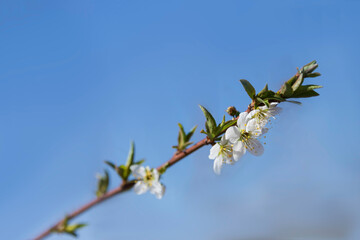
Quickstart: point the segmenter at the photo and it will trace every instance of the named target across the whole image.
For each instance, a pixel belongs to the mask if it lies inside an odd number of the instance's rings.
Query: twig
[[[98,204],[116,195],[124,192],[130,189],[135,185],[135,181],[124,182],[118,187],[108,192],[101,197],[97,198],[82,206],[78,209],[67,215],[67,219],[69,220],[74,218]],[[200,148],[212,142],[207,138],[205,138],[193,145],[189,148],[181,152],[177,152],[173,155],[171,159],[166,162],[158,167],[157,168],[158,170],[165,166],[168,168],[177,162],[194,152]],[[33,240],[40,240],[46,237],[52,233],[52,231],[62,224],[63,220],[61,220],[46,230]]]
[[[84,212],[104,201],[114,196],[124,192],[130,189],[134,186],[135,182],[133,179],[132,181],[124,182],[118,187],[106,193],[102,196],[95,199],[82,206],[78,209],[67,215],[68,220],[72,219],[78,216]],[[205,145],[213,143],[211,140],[206,137],[193,145],[189,148],[183,151],[179,152],[179,151],[175,152],[173,156],[167,161],[161,165],[156,168],[159,170],[164,167],[168,168],[181,160],[192,153],[196,151]],[[48,236],[62,224],[64,220],[60,220],[60,221],[53,225],[33,239],[35,240],[39,240],[43,239]],[[250,112],[254,107],[254,102],[250,103],[246,111],[246,112]],[[297,73],[291,78],[298,77],[298,73]],[[220,135],[224,133],[222,132]]]

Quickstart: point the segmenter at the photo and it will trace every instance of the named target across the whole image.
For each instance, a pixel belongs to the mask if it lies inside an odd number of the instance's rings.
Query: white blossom
[[[254,119],[256,120],[257,127],[267,130],[267,129],[264,128],[270,119],[271,118],[275,119],[275,116],[280,113],[282,109],[279,107],[277,107],[278,103],[277,102],[273,102],[269,104],[269,107],[265,106],[258,107],[258,108],[252,111],[248,114],[247,118]]]
[[[165,186],[160,183],[159,180],[160,175],[157,169],[152,169],[152,170],[148,167],[144,167],[140,165],[133,165],[129,167],[131,168],[132,173],[137,180],[135,185],[134,186],[134,190],[136,194],[142,194],[148,191],[148,190],[153,194],[159,199],[161,199],[165,191]]]
[[[231,143],[223,136],[221,139],[221,141],[217,143],[210,149],[210,153],[209,157],[210,159],[214,159],[214,163],[213,167],[214,171],[216,174],[220,174],[223,164],[233,164],[235,160],[233,157],[233,152]]]
[[[259,156],[263,154],[264,150],[263,146],[257,138],[264,133],[263,128],[256,123],[256,119],[247,116],[250,114],[243,112],[239,116],[237,122],[237,126],[233,126],[227,129],[225,133],[225,138],[229,140],[233,145],[233,156],[234,160],[238,160],[245,154],[247,150],[252,154],[256,156]]]

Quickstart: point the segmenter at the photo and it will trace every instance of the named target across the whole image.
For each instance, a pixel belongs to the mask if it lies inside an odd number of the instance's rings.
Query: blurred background
[[[359,1],[255,1],[95,1],[89,0],[35,1],[1,0],[0,5],[0,202],[0,239],[19,240],[32,238],[68,213],[93,198],[96,190],[96,173],[101,173],[106,166],[102,161],[111,160],[119,164],[125,162],[131,139],[136,143],[136,159],[146,158],[146,164],[155,167],[169,159],[175,151],[170,147],[177,144],[178,121],[187,129],[199,125],[193,140],[200,140],[205,136],[198,132],[203,128],[204,118],[198,104],[204,105],[220,121],[228,106],[234,105],[240,110],[245,110],[250,101],[238,80],[246,78],[260,91],[266,83],[275,91],[302,66],[317,59],[322,77],[307,80],[308,84],[321,84],[320,97],[302,100],[303,105],[281,104],[283,111],[268,134],[264,154],[261,158],[247,155],[237,165],[224,167],[221,176],[214,175],[208,155],[210,147],[205,147],[169,169],[162,179],[167,188],[164,198],[160,201],[150,194],[138,196],[131,191],[113,198],[77,218],[74,222],[85,222],[90,225],[79,231],[79,239],[87,240],[190,239],[230,240],[289,239],[360,239],[360,211],[359,94],[358,68],[360,63]],[[48,240],[71,240],[71,236],[53,234]],[[111,189],[121,181],[111,172]]]

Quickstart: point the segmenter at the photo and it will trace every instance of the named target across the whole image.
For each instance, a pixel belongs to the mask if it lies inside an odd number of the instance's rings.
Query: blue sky
[[[358,72],[360,48],[359,1],[92,1],[14,1],[0,1],[0,159],[1,163],[0,174],[0,238],[18,240],[31,238],[67,213],[93,198],[96,187],[95,174],[106,168],[102,160],[125,161],[131,139],[136,142],[136,159],[146,158],[148,166],[157,166],[174,154],[171,146],[176,144],[179,121],[187,129],[199,125],[193,140],[201,140],[204,118],[197,104],[205,105],[219,121],[228,106],[233,105],[244,111],[250,100],[237,80],[247,78],[259,91],[267,82],[274,91],[301,66],[315,59],[319,62],[320,78],[310,79],[311,83],[323,85],[320,97],[304,100],[302,106],[282,103],[283,111],[268,135],[264,155],[260,157],[246,156],[235,166],[225,168],[219,177],[212,172],[212,162],[207,158],[210,147],[205,147],[168,170],[162,179],[167,188],[164,198],[160,201],[150,194],[138,196],[131,192],[114,198],[79,217],[76,221],[89,223],[88,227],[81,229],[79,239],[89,240],[136,239],[279,239],[360,239],[360,155],[358,151],[359,119],[359,87]],[[67,240],[73,238],[63,235],[52,235],[50,240]],[[111,173],[111,187],[115,187],[120,181]]]

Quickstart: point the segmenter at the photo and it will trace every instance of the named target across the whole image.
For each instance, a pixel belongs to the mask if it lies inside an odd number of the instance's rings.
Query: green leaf
[[[109,161],[104,161],[105,163],[113,169],[116,170],[116,168],[117,168],[115,164]]]
[[[164,174],[166,171],[169,164],[167,162],[165,165],[161,167],[158,171],[160,175]]]
[[[221,137],[217,137],[213,139],[214,142],[218,142],[221,141]]]
[[[132,140],[130,146],[130,147],[126,163],[125,164],[125,165],[116,166],[114,163],[107,161],[105,161],[105,163],[115,170],[120,177],[125,181],[127,181],[127,179],[130,173],[130,166],[134,164],[135,146],[134,142]]]
[[[138,161],[133,163],[133,165],[140,165],[145,162],[145,159],[142,159]]]
[[[298,78],[292,86],[292,90],[295,92],[302,84],[304,80],[304,74],[302,73],[301,72]]]
[[[316,85],[302,85],[304,86],[300,86],[298,90],[299,91],[308,91],[310,90],[322,88],[324,86]]]
[[[264,94],[268,92],[268,84],[266,84],[264,88],[257,94],[257,96],[261,96],[260,97],[264,95]]]
[[[238,119],[235,119],[233,120],[228,121],[222,126],[221,131],[222,132],[223,132],[227,129],[235,124],[236,124],[237,120]]]
[[[179,129],[180,127],[178,138],[178,142],[180,146],[182,142],[183,144],[186,140],[186,134],[182,125],[183,124],[178,123]]]
[[[316,91],[312,90],[307,91],[304,92],[294,93],[295,94],[291,97],[294,98],[305,98],[319,96],[319,95]]]
[[[295,75],[292,77],[287,81],[286,82],[288,85],[292,86],[297,79],[296,75]]]
[[[322,86],[318,85],[302,85],[304,86],[300,86],[294,93],[292,97],[293,98],[311,97],[318,96],[319,94],[313,90],[315,89],[322,88]]]
[[[203,130],[202,130],[199,132],[207,135],[209,139],[213,140],[213,138],[214,136],[210,133]]]
[[[294,93],[293,92],[291,85],[287,82],[285,82],[282,86],[279,93],[285,98],[287,98],[292,97],[290,96]]]
[[[186,142],[186,134],[183,127],[179,122],[178,124],[179,128],[180,128],[178,136],[178,144],[177,149],[180,150],[181,148],[181,151],[184,147],[184,143]]]
[[[184,149],[187,149],[185,148],[192,144],[194,143],[192,142],[188,142],[184,143],[183,147],[184,145]]]
[[[189,141],[195,132],[197,128],[197,124],[196,126],[194,126],[186,136],[186,141]]]
[[[306,74],[312,73],[318,66],[317,62],[315,60],[305,65],[302,70],[304,70],[302,71]]]
[[[298,105],[302,105],[302,103],[298,101],[289,100],[285,101],[288,102],[293,103]]]
[[[209,126],[207,122],[205,122],[205,128],[207,133],[211,135],[210,136],[212,135],[212,131]]]
[[[273,100],[278,102],[282,102],[286,100],[285,99],[278,95],[274,95],[273,97],[269,97],[266,99],[271,100]]]
[[[318,66],[317,62],[316,61],[312,61],[304,66],[299,72],[300,73],[304,73],[305,75],[305,77],[312,77],[319,76],[318,73],[314,73],[314,75],[312,75],[312,73]],[[295,74],[294,76],[290,78],[287,82],[290,86],[294,86],[293,85],[298,78]]]
[[[318,72],[313,72],[315,73],[310,73],[306,74],[306,77],[312,78],[317,77],[322,75]]]
[[[128,167],[124,165],[120,165],[119,167],[118,165],[117,171],[119,176],[125,181],[126,181],[129,175],[130,171]]]
[[[178,123],[179,128],[180,128],[178,136],[178,145],[176,146],[171,146],[179,151],[183,151],[188,146],[191,144],[193,143],[189,141],[194,133],[197,127],[198,126],[193,127],[189,133],[187,134],[186,134],[182,125],[183,124]]]
[[[225,123],[225,116],[224,114],[222,121],[219,125],[218,128],[221,128]]]
[[[86,226],[88,225],[86,224],[80,223],[82,224],[77,224],[65,226],[67,227],[64,229],[64,233],[70,234],[71,235],[75,237],[77,237],[77,233],[76,232],[77,230]]]
[[[268,99],[266,98],[273,97],[275,94],[276,93],[270,90],[268,90],[268,91],[260,95],[258,94],[257,96],[261,97],[263,100]]]
[[[256,94],[256,92],[254,88],[250,83],[250,82],[244,79],[241,79],[240,81],[242,84],[245,90],[251,99],[254,99]]]
[[[76,231],[76,230],[84,227],[88,225],[87,224],[81,223],[77,224],[69,225],[66,227],[66,231],[72,232]]]
[[[134,160],[135,149],[135,145],[133,141],[131,143],[130,149],[129,151],[127,160],[125,165],[127,169],[128,168],[132,165],[132,164]]]
[[[61,224],[52,229],[51,228],[51,232],[64,233],[69,234],[75,237],[77,237],[77,233],[76,232],[77,230],[86,226],[87,226],[87,224],[81,223],[70,225],[68,225],[68,222],[69,218],[70,217],[66,216],[61,223]]]
[[[263,104],[268,107],[269,107],[269,103],[268,100],[264,100],[259,97],[256,98],[257,101],[255,102],[259,102]]]
[[[203,112],[206,118],[206,122],[205,125],[207,132],[208,135],[209,133],[212,137],[213,134],[216,130],[217,125],[215,120],[209,111],[204,107],[200,105],[199,106]]]
[[[201,132],[199,133],[203,133],[207,135],[210,140],[214,141],[218,135],[219,135],[229,127],[235,124],[237,120],[235,119],[236,120],[225,121],[225,115],[224,115],[221,123],[214,128],[213,129],[210,133],[209,131],[205,132],[204,130],[199,131]]]
[[[99,177],[98,180],[98,186],[96,194],[97,197],[101,197],[102,196],[107,192],[109,184],[109,175],[107,171],[105,169],[105,173],[104,176]]]
[[[224,114],[222,122],[217,126],[215,131],[213,132],[211,140],[214,140],[214,138],[220,135],[222,135],[220,134],[230,126],[234,124],[232,123],[238,121],[236,120],[225,121],[225,116]]]

